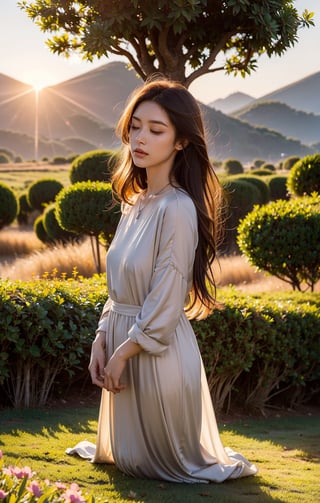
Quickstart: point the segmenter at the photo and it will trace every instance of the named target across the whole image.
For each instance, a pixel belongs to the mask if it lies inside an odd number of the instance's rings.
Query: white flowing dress
[[[115,236],[107,254],[107,279],[109,298],[104,307],[98,328],[106,331],[107,359],[111,356],[115,349],[128,338],[140,345],[144,351],[129,360],[121,381],[126,384],[126,389],[115,396],[103,389],[100,408],[96,446],[83,444],[67,452],[88,456],[93,455],[93,463],[114,463],[123,472],[133,477],[158,479],[175,482],[221,482],[227,479],[254,475],[258,469],[239,454],[223,447],[219,434],[203,365],[196,338],[191,325],[184,314],[184,307],[192,282],[193,263],[198,239],[196,210],[190,197],[182,190],[170,186],[161,194],[137,203],[132,207],[127,207],[123,213]],[[145,206],[141,212],[139,206],[143,202]]]

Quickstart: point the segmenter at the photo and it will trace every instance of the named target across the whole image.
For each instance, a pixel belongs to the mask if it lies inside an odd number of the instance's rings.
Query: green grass
[[[38,165],[31,164],[29,165],[16,165],[8,167],[4,166],[0,167],[0,182],[7,185],[19,195],[21,193],[26,191],[30,184],[36,181],[49,178],[52,178],[61,182],[64,186],[68,186],[70,183],[69,173],[70,169],[70,165],[52,165],[48,164]]]
[[[106,502],[126,502],[131,501],[161,503],[194,503],[208,501],[219,503],[249,503],[253,502],[274,503],[307,503],[320,501],[319,469],[320,451],[320,416],[304,416],[234,421],[219,425],[224,445],[229,446],[239,451],[259,467],[258,476],[217,484],[175,484],[158,481],[152,481],[133,479],[122,474],[112,465],[94,465],[89,462],[65,454],[65,448],[85,439],[95,441],[98,407],[84,408],[86,407],[72,408],[68,406],[64,408],[31,409],[22,411],[9,409],[0,411],[0,447],[4,455],[5,464],[28,465],[37,472],[39,478],[69,483],[76,480],[83,490]]]

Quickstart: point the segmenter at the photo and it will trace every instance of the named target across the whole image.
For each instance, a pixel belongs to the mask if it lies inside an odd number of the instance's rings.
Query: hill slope
[[[213,108],[226,114],[231,114],[255,101],[256,99],[244,93],[238,92],[237,93],[233,93],[226,97],[222,99],[218,99],[210,103],[209,102],[209,106]]]
[[[298,139],[304,143],[310,144],[320,141],[320,115],[317,115],[296,110],[283,103],[275,102],[256,102],[248,106],[233,114],[234,117],[245,121],[252,125],[265,127],[276,130],[283,134],[284,136]]]
[[[257,102],[273,101],[282,102],[298,110],[309,112],[316,114],[320,114],[320,71],[307,77],[259,98]]]
[[[72,147],[79,145],[85,148],[86,142],[100,148],[118,148],[118,142],[114,135],[113,128],[123,108],[129,94],[141,83],[133,71],[129,71],[124,63],[114,62],[62,83],[42,90],[38,96],[32,88],[4,76],[0,76],[4,83],[2,99],[0,103],[0,128],[3,132],[0,137],[0,147],[10,148],[18,155],[30,158],[30,147],[34,142],[33,136],[39,137],[39,156],[65,155]],[[210,145],[210,154],[219,160],[234,156],[245,162],[257,157],[276,162],[282,155],[305,155],[313,151],[298,141],[288,140],[280,134],[265,128],[256,128],[244,122],[203,105],[206,121],[211,138]],[[36,116],[38,128],[35,128]],[[86,140],[82,143],[79,139]]]

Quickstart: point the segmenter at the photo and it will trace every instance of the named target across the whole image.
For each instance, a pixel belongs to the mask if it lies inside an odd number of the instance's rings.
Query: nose
[[[136,138],[136,142],[139,144],[145,144],[145,140],[142,130],[140,130],[137,135]]]

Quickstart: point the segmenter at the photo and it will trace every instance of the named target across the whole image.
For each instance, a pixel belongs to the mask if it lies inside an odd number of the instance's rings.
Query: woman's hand
[[[104,370],[104,386],[107,390],[116,394],[119,393],[126,388],[125,384],[120,383],[120,379],[126,366],[128,360],[132,357],[140,353],[143,349],[137,343],[133,342],[129,339],[128,339],[117,348],[108,362]]]
[[[91,352],[90,362],[88,367],[90,374],[93,385],[94,384],[101,388],[105,387],[104,386],[104,368],[106,364],[106,347],[105,343],[106,339],[106,332],[100,331],[93,342]]]
[[[120,379],[123,372],[125,368],[127,361],[126,359],[122,357],[116,351],[111,357],[106,366],[104,370],[104,386],[107,390],[116,394],[125,389],[126,385],[120,383]]]

